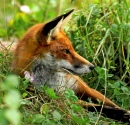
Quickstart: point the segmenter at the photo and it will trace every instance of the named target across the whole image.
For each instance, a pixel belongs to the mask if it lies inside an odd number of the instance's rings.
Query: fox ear
[[[64,24],[68,21],[72,14],[74,10],[75,9],[72,10],[67,13],[60,16],[59,16],[53,20],[45,24],[42,30],[42,32],[47,38],[47,44],[51,43],[50,42],[51,37],[55,36],[59,31],[61,27],[62,28]]]

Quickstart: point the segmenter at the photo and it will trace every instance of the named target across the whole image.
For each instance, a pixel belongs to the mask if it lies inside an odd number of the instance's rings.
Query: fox
[[[94,68],[94,65],[87,60],[81,56],[75,51],[73,46],[71,42],[64,31],[63,30],[65,24],[70,20],[72,15],[74,11],[74,9],[73,9],[68,12],[57,17],[51,21],[44,23],[37,24],[31,27],[26,33],[20,40],[17,45],[14,51],[14,57],[12,63],[12,71],[16,74],[22,76],[20,77],[25,77],[24,72],[28,71],[30,74],[34,79],[32,83],[33,83],[36,88],[46,85],[51,88],[52,88],[56,91],[60,92],[64,92],[67,89],[72,89],[79,98],[80,99],[85,101],[88,97],[89,97],[96,101],[96,100],[100,100],[104,104],[103,108],[108,110],[104,110],[105,114],[109,117],[118,120],[126,121],[129,122],[130,120],[130,114],[128,110],[123,109],[117,105],[98,91],[94,89],[89,87],[88,84],[83,81],[80,77],[83,74],[87,74],[91,72]],[[89,104],[88,109],[93,110],[93,106],[98,108],[101,109],[101,106],[97,104],[91,104],[91,107]],[[116,111],[114,115],[109,112],[114,111]]]

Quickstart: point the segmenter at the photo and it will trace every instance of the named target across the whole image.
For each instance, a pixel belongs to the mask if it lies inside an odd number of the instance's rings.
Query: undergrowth
[[[118,103],[124,107],[130,108],[130,102],[128,99],[129,95],[130,75],[130,14],[129,5],[127,1],[125,0],[121,1],[117,1],[104,3],[103,1],[100,1],[100,4],[92,4],[87,7],[89,8],[85,8],[86,4],[83,4],[83,10],[79,11],[78,10],[75,14],[74,21],[71,21],[70,30],[69,28],[68,34],[77,52],[84,57],[94,64],[96,67],[94,72],[93,73],[83,77],[85,81],[89,83],[89,85],[101,91],[103,92],[101,93],[106,93],[108,97],[113,100],[118,104]],[[128,101],[121,102],[121,98]],[[108,91],[106,92],[106,86]],[[120,97],[120,93],[122,93],[121,95]],[[115,97],[113,95],[114,93]]]
[[[99,117],[99,113],[95,111],[95,113],[93,112],[87,112],[87,109],[83,109],[78,103],[77,105],[78,98],[74,93],[72,90],[67,90],[63,93],[58,94],[54,92],[54,90],[45,86],[43,87],[43,91],[41,92],[37,91],[31,83],[29,83],[29,79],[24,79],[19,77],[15,75],[9,74],[0,85],[0,92],[3,96],[0,96],[0,124],[3,125],[7,125],[11,124],[16,125],[56,125],[86,125],[95,125],[96,122],[98,125],[108,125],[106,124],[112,125],[116,125],[117,123],[117,122],[111,119],[105,118],[102,116],[100,116],[100,120],[97,123],[97,120]],[[118,125],[122,125],[123,124],[119,122],[118,121]]]
[[[87,1],[82,6],[82,10],[76,10],[74,15],[65,31],[71,40],[77,52],[84,57],[94,64],[96,68],[93,72],[86,76],[81,76],[91,87],[96,89],[103,93],[119,106],[128,110],[130,109],[130,43],[130,10],[129,3],[125,0],[115,0],[117,1],[106,2],[100,1],[100,3],[96,3],[91,4],[86,7]],[[87,112],[87,109],[84,109],[79,105],[76,102],[78,99],[72,90],[66,90],[64,94],[62,93],[58,94],[54,92],[54,90],[44,86],[42,92],[36,90],[32,84],[28,80],[12,74],[11,69],[10,70],[12,56],[8,50],[3,49],[0,53],[0,125],[10,125],[8,124],[17,125],[71,125],[96,125],[94,124],[103,125],[120,125],[125,124],[100,116],[98,112]],[[33,16],[26,19],[26,15],[25,13],[23,18],[22,23],[18,21],[21,19],[21,15],[14,17],[15,21],[11,24],[12,30],[10,27],[10,22],[7,28],[9,37],[15,36],[17,33],[19,37],[25,31],[24,27],[25,23],[29,23],[29,21],[33,19]],[[20,24],[22,28],[18,32],[19,28],[15,28],[16,24],[15,23]],[[31,24],[26,24],[25,28],[27,29]],[[87,101],[91,101],[90,99]]]

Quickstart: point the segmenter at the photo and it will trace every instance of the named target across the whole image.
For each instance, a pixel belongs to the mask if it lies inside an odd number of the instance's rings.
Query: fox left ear
[[[42,30],[42,33],[46,36],[47,44],[49,44],[52,37],[56,35],[59,31],[62,27],[63,29],[63,26],[70,18],[74,10],[75,9],[72,10],[67,13],[60,16],[49,22],[45,24]]]

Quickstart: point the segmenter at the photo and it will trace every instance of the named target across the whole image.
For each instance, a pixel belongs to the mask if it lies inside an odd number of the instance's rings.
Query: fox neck
[[[76,83],[77,81],[72,77],[67,78],[67,75],[69,75],[65,72],[56,70],[57,65],[55,63],[54,67],[55,65],[55,69],[54,70],[51,66],[50,68],[50,65],[47,65],[47,62],[45,60],[41,59],[40,59],[35,62],[34,63],[31,70],[31,75],[33,75],[34,79],[34,81],[33,82],[36,87],[43,86],[47,86],[52,88],[56,90],[57,91],[63,91],[67,89],[65,88],[70,88],[74,90],[77,88],[77,84]]]

